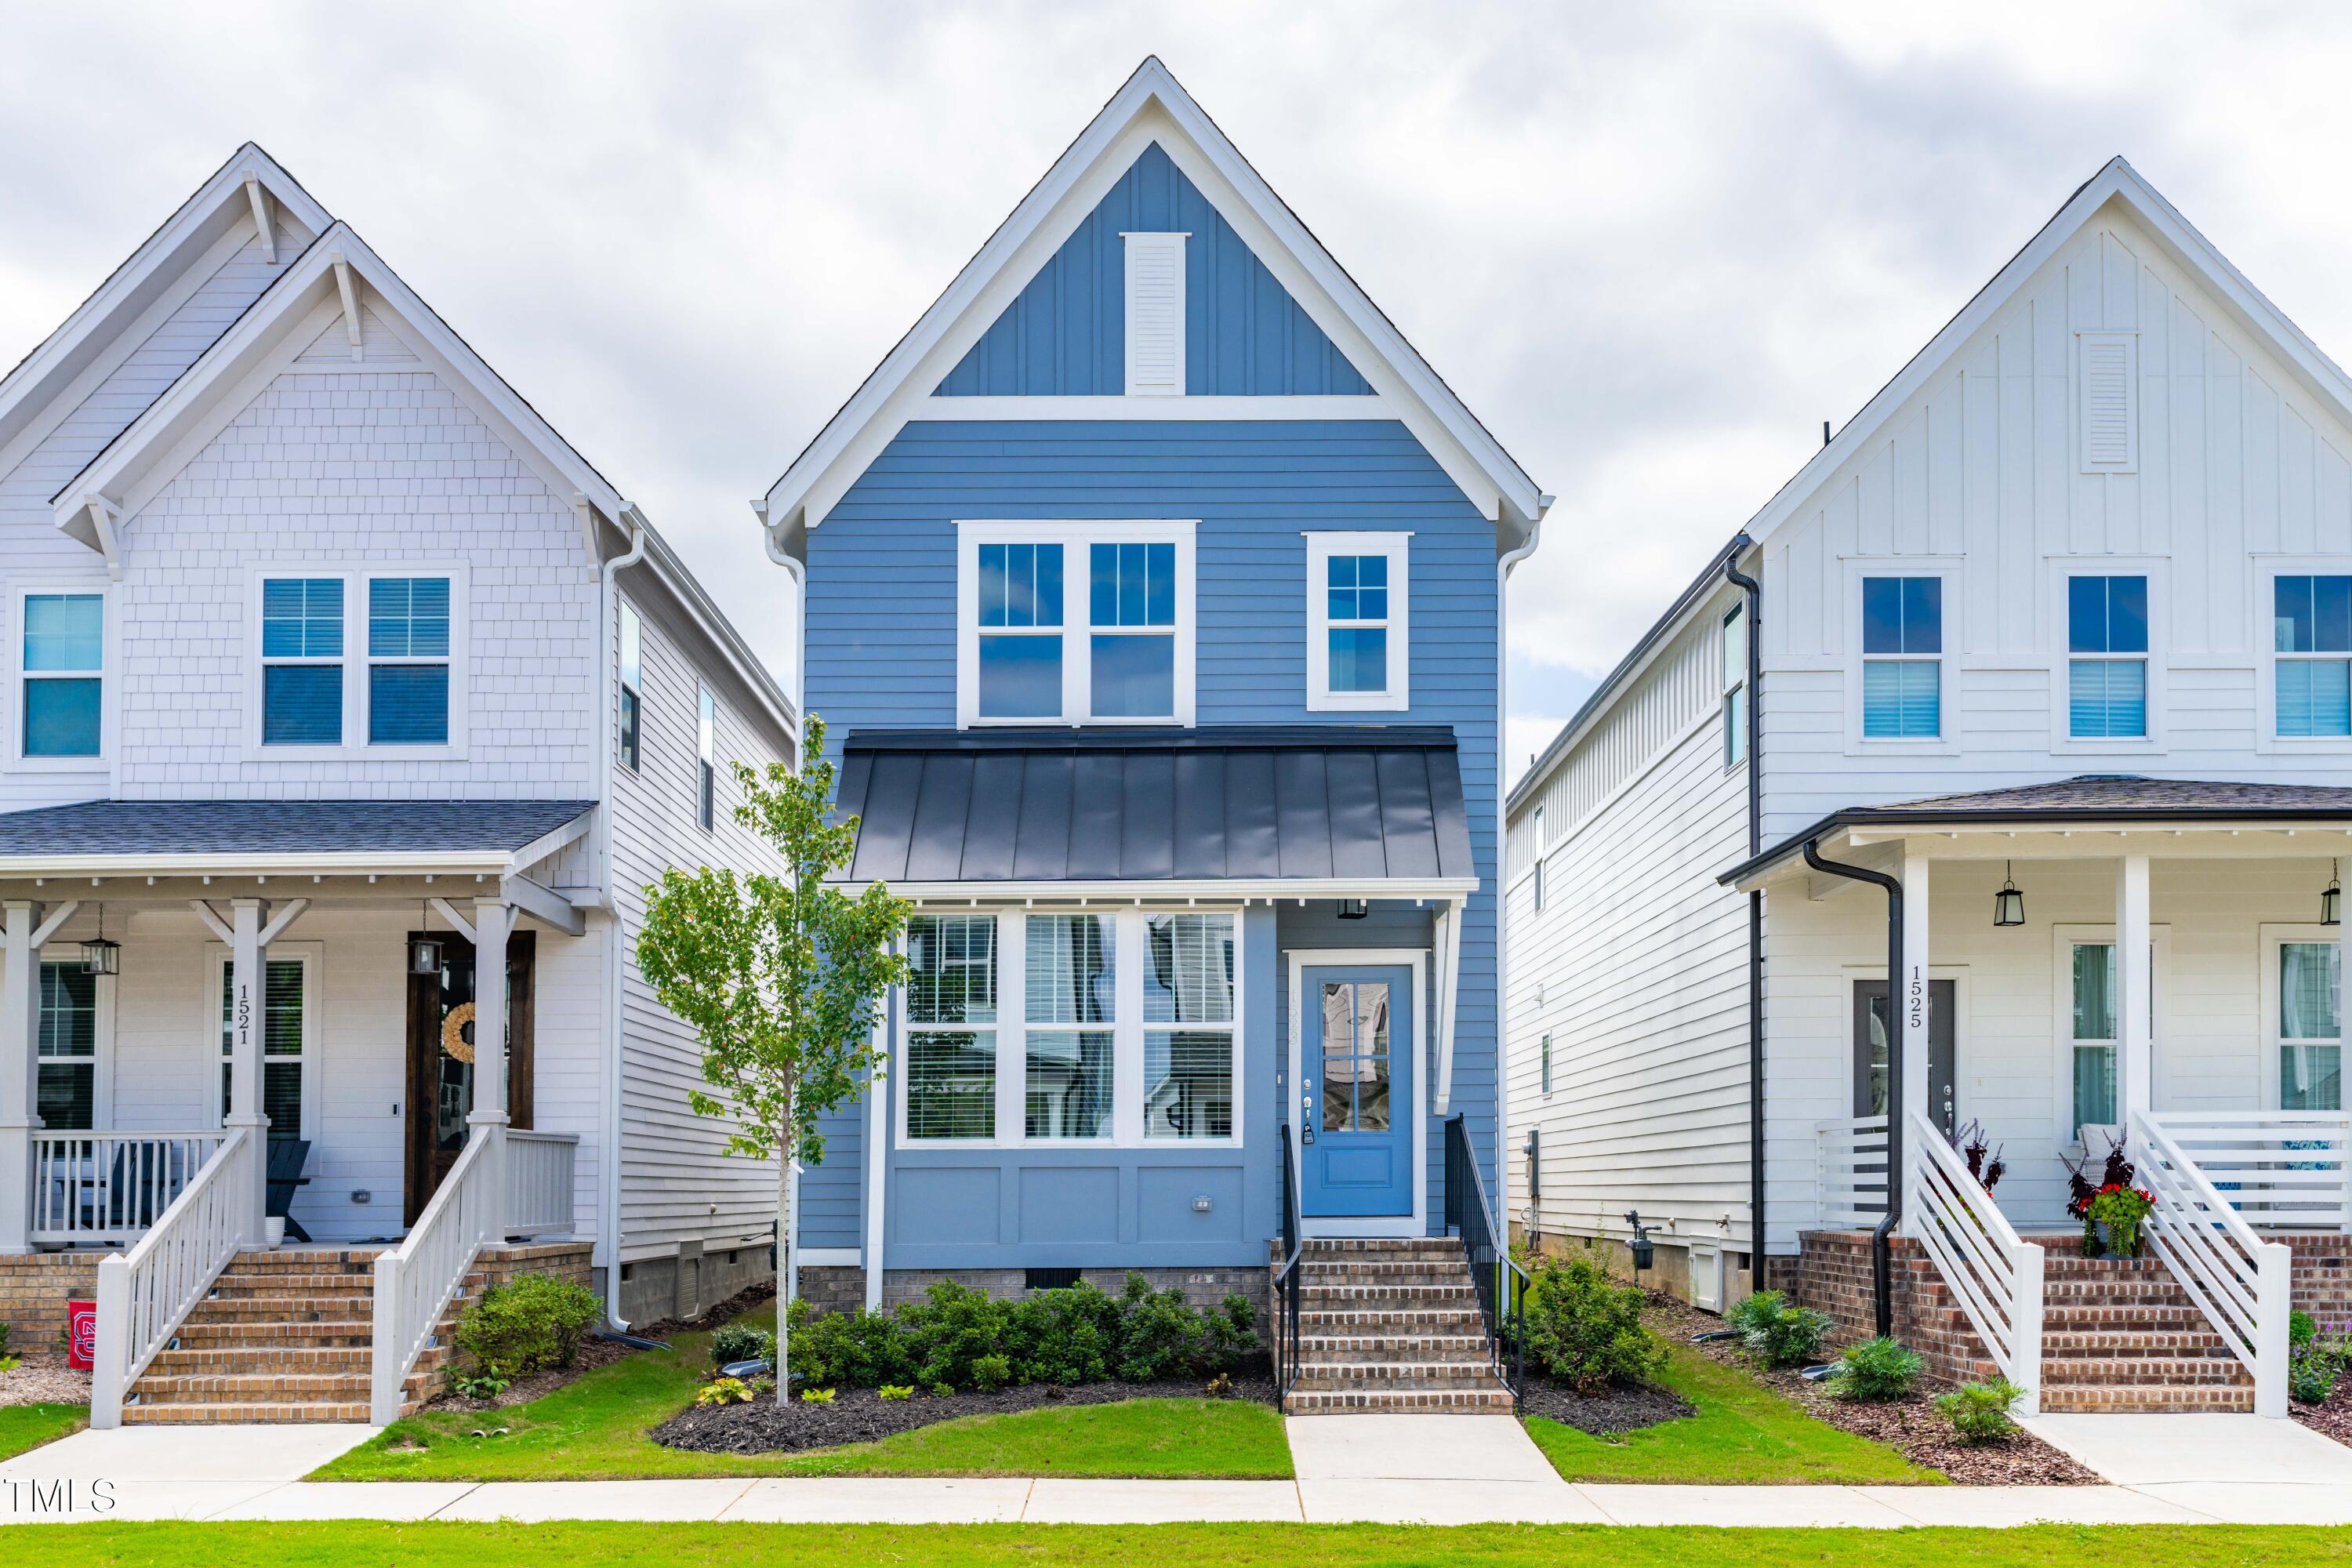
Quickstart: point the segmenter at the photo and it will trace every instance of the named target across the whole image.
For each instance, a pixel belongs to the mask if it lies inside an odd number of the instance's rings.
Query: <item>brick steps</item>
[[[1300,1374],[1284,1400],[1286,1412],[1295,1415],[1412,1411],[1509,1412],[1513,1399],[1493,1367],[1491,1348],[1460,1242],[1451,1239],[1309,1241],[1301,1261]]]

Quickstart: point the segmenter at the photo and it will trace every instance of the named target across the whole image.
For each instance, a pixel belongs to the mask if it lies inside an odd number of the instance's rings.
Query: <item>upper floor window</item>
[[[307,744],[340,745],[343,737],[344,677],[344,582],[341,577],[265,579],[262,585],[262,742],[266,745]]]
[[[619,758],[622,765],[634,772],[639,767],[641,747],[642,674],[642,628],[639,616],[625,603],[620,606],[619,638]]]
[[[2352,575],[2279,575],[2273,579],[2275,668],[2275,733],[2281,738],[2352,737]]]
[[[2148,612],[2147,579],[2145,575],[2077,576],[2069,577],[2067,599],[2069,665],[2068,699],[2068,735],[2077,738],[2142,738],[2147,736]]]
[[[1548,1094],[1553,1089],[1552,1048],[1553,1037],[1548,1033],[1539,1037],[1539,1091]]]
[[[28,593],[22,596],[21,693],[21,751],[26,758],[98,757],[101,752],[104,647],[104,597],[99,594]]]
[[[1192,709],[1192,524],[971,522],[960,527],[958,705],[960,723],[1191,722]]]
[[[714,696],[706,688],[698,689],[697,821],[701,828],[709,832],[715,828],[717,709]]]
[[[1869,739],[1935,739],[1940,737],[1940,675],[1943,622],[1942,579],[1935,576],[1864,577],[1863,581],[1863,735]]]
[[[1408,533],[1332,532],[1307,534],[1307,706],[1310,710],[1396,710],[1409,707]]]
[[[369,742],[379,744],[446,744],[449,737],[450,635],[450,580],[446,577],[378,577],[368,580]]]
[[[1530,833],[1533,848],[1533,858],[1530,872],[1531,908],[1536,912],[1542,912],[1546,900],[1545,876],[1547,847],[1545,836],[1545,808],[1538,804],[1532,816]]]
[[[1722,620],[1722,701],[1723,748],[1726,766],[1737,766],[1747,755],[1747,624],[1743,606],[1735,606]]]

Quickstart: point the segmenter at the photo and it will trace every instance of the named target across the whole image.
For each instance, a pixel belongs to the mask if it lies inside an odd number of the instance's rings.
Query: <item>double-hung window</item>
[[[1744,606],[1735,606],[1721,621],[1721,711],[1723,752],[1726,767],[1738,765],[1746,758],[1748,691],[1747,687],[1747,623]]]
[[[1044,722],[1190,723],[1192,710],[1192,524],[1185,524],[989,522],[960,524],[958,720],[964,724]]]
[[[1864,739],[1926,740],[1941,736],[1940,684],[1943,624],[1942,579],[1935,576],[1874,576],[1863,578],[1862,718]]]
[[[625,604],[620,608],[619,635],[619,672],[618,752],[621,764],[634,773],[640,765],[643,681],[642,668],[642,625],[636,611]]]
[[[1143,1134],[1148,1139],[1230,1138],[1234,1131],[1234,918],[1229,914],[1156,913],[1143,917],[1147,965],[1143,977]]]
[[[904,1072],[906,1133],[910,1139],[992,1140],[996,1134],[997,1036],[997,919],[991,915],[918,916],[908,920],[906,942],[910,971],[906,994],[908,1033]]]
[[[1312,532],[1307,534],[1307,706],[1310,710],[1394,710],[1409,707],[1409,535],[1403,533]]]
[[[52,1130],[90,1130],[95,1123],[98,1019],[98,977],[89,973],[82,959],[43,963],[39,966],[39,1008],[37,1026],[37,1112],[44,1125]]]
[[[2337,942],[2294,941],[2278,942],[2278,1109],[2293,1110],[2338,1110],[2344,1108],[2341,1077],[2342,1036],[2341,947]]]
[[[269,959],[265,961],[261,1035],[261,1110],[269,1119],[268,1136],[273,1139],[304,1138],[305,1071],[309,1040],[306,986],[308,964],[303,959]],[[233,965],[225,959],[220,962],[220,1103],[225,1115],[229,1109],[233,1069],[235,988]]]
[[[2070,992],[2071,1117],[2066,1131],[2078,1142],[2082,1126],[2113,1126],[2118,1123],[2117,1050],[2120,1035],[2120,1004],[2116,944],[2111,941],[2067,942]],[[2156,947],[2151,943],[2147,963],[2151,1034],[2155,1026]]]
[[[341,577],[305,578],[265,578],[262,584],[262,744],[267,745],[341,745],[344,734],[344,581]]]
[[[29,593],[22,596],[20,752],[26,758],[88,758],[100,755],[102,737],[101,699],[104,658],[104,597],[99,594]]]
[[[372,744],[446,744],[449,741],[451,616],[450,579],[438,577],[374,577],[368,579],[369,740]]]
[[[2275,734],[2281,738],[2352,737],[2352,575],[2279,575],[2273,579],[2275,706]]]
[[[2147,737],[2148,638],[2147,578],[2144,575],[2076,575],[2067,583],[2068,648],[2068,734],[2076,739],[2138,739]]]
[[[705,831],[714,831],[716,814],[717,710],[715,699],[708,688],[698,688],[698,754],[696,782],[698,824]]]
[[[1024,921],[1024,1136],[1033,1139],[1107,1139],[1113,1136],[1117,1006],[1116,935],[1112,918],[1092,914],[1030,915]]]

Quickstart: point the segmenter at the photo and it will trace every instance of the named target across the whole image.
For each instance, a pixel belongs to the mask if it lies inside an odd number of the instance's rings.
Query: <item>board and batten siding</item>
[[[621,763],[615,731],[611,798],[614,898],[623,922],[621,1260],[674,1256],[680,1241],[701,1241],[710,1247],[765,1239],[777,1215],[777,1166],[724,1152],[732,1121],[696,1115],[688,1096],[703,1085],[700,1043],[693,1029],[662,1005],[635,966],[635,942],[646,908],[645,892],[668,867],[729,866],[740,871],[782,869],[764,840],[732,819],[743,795],[728,764],[737,759],[759,770],[783,757],[763,726],[751,723],[686,652],[685,639],[652,593],[628,594],[620,595],[641,616],[640,758],[634,773]],[[717,699],[717,777],[713,832],[698,825],[698,691],[707,683]],[[617,605],[612,649],[618,658]]]
[[[2273,748],[2260,691],[2272,634],[2262,574],[2265,557],[2352,557],[2352,432],[2116,204],[2102,210],[1764,542],[1765,838],[1768,844],[1845,805],[1986,789],[2068,774],[2120,772],[2177,777],[2339,783],[2352,759],[2344,750]],[[2153,620],[2150,716],[2158,744],[2092,747],[2067,740],[2053,689],[2067,655],[2058,576],[2067,567],[2147,574]],[[1897,574],[1907,563],[1952,570],[1945,612],[1945,742],[1936,745],[1863,742],[1852,691],[1860,568]],[[2137,335],[2137,471],[2079,472],[2079,332],[2129,331]]]
[[[1513,1223],[1545,1233],[1623,1237],[1625,1212],[1637,1208],[1664,1241],[1705,1240],[1738,1251],[1748,1247],[1748,1058],[1746,900],[1714,879],[1746,852],[1746,769],[1726,766],[1720,701],[1721,618],[1738,599],[1727,589],[1704,604],[1510,816],[1508,1089],[1514,1142],[1507,1213]],[[1541,1196],[1531,1203],[1525,1138],[1538,1133]],[[1535,910],[1532,869],[1538,852],[1545,861],[1545,909]],[[1542,1038],[1551,1037],[1551,1087],[1542,1088]],[[1543,805],[1548,846],[1534,844],[1535,809]]]

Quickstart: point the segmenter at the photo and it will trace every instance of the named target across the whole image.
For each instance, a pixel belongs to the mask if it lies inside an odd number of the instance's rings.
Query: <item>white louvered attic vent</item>
[[[2137,465],[2137,333],[2126,332],[2087,332],[2079,334],[2079,437],[2081,471],[2087,473],[2136,473]]]
[[[1129,232],[1122,235],[1125,244],[1125,390],[1128,395],[1182,395],[1185,389],[1185,232]]]

